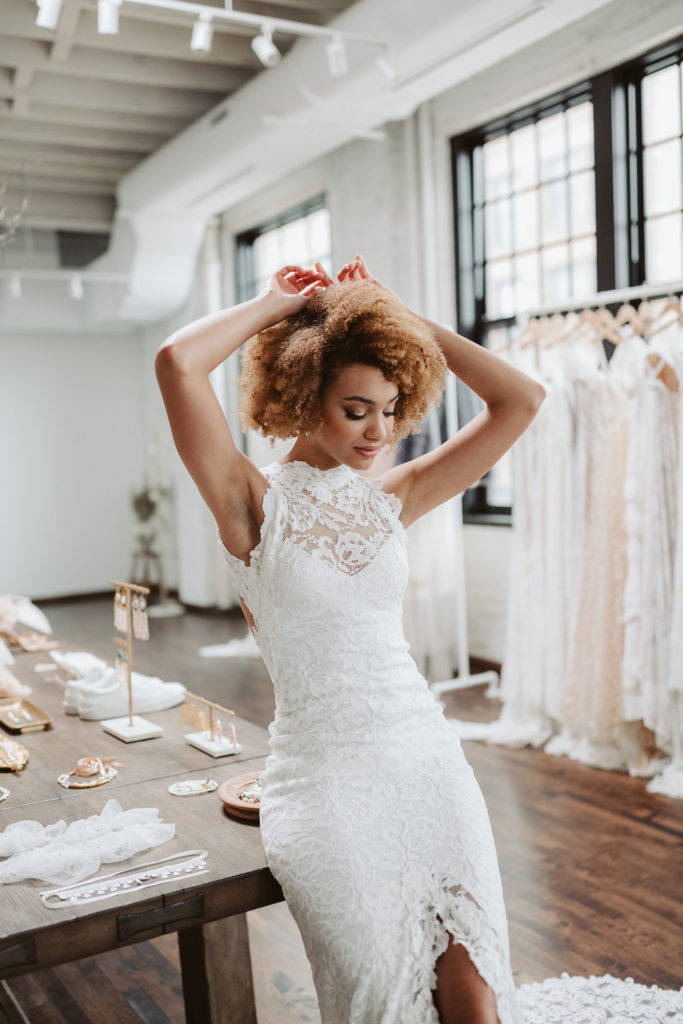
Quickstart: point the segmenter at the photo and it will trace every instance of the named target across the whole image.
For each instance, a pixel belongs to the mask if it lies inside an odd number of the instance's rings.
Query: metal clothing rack
[[[531,319],[538,319],[553,315],[604,307],[626,303],[665,297],[683,293],[683,280],[657,285],[650,286],[644,285],[595,293],[587,298],[574,303],[564,303],[553,306],[541,307],[524,311],[516,317],[516,321],[519,326],[523,326]]]

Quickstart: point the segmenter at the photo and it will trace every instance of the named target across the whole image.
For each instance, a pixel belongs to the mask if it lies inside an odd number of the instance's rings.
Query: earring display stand
[[[234,711],[188,691],[186,695],[186,702],[182,707],[181,715],[183,721],[189,721],[202,726],[207,723],[209,728],[202,728],[196,732],[185,735],[186,742],[191,745],[214,757],[240,753],[243,747],[237,742],[234,726],[230,726],[231,738],[223,737],[219,714],[235,715]]]
[[[115,636],[114,641],[122,649],[117,652],[117,660],[125,661],[128,692],[128,716],[104,720],[100,723],[104,731],[125,742],[132,742],[161,736],[163,732],[162,727],[139,716],[133,714],[132,661],[133,634],[140,639],[146,639],[145,635],[139,631],[137,621],[134,630],[133,613],[133,596],[137,602],[149,594],[149,588],[110,579],[109,583],[116,588],[115,602],[115,619],[122,610],[121,605],[125,603],[125,629],[121,620],[115,627],[126,634],[125,639]],[[117,610],[116,604],[120,599],[120,604]]]

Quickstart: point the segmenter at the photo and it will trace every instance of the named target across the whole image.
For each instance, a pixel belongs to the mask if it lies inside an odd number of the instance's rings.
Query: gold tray
[[[53,722],[53,717],[27,700],[15,697],[0,698],[0,722],[7,730],[18,733],[32,732],[49,728]]]

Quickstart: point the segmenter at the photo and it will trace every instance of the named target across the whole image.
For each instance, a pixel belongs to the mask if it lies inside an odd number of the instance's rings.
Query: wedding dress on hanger
[[[484,798],[460,744],[412,657],[402,630],[401,607],[409,571],[400,500],[343,463],[326,471],[297,460],[261,468],[267,481],[260,538],[245,562],[223,548],[227,567],[254,621],[254,630],[274,686],[276,708],[262,780],[260,827],[266,858],[298,926],[311,967],[323,1024],[439,1024],[431,990],[436,989],[436,960],[446,948],[449,934],[466,948],[477,970],[494,992],[501,1024],[587,1024],[586,1008],[600,1012],[620,1008],[625,1024],[653,1024],[668,1006],[683,1009],[683,995],[605,977],[548,979],[545,983],[515,987],[510,967],[507,919],[493,835]]]

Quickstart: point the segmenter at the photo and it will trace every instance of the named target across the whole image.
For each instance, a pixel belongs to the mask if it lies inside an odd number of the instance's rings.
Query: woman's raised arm
[[[298,311],[309,299],[315,287],[322,285],[319,273],[287,265],[271,277],[258,297],[201,318],[181,328],[166,339],[155,354],[155,370],[177,451],[224,535],[234,536],[235,547],[248,549],[249,536],[253,531],[252,515],[248,506],[258,506],[261,497],[253,493],[263,481],[262,475],[236,445],[209,378],[210,373],[252,336]]]

